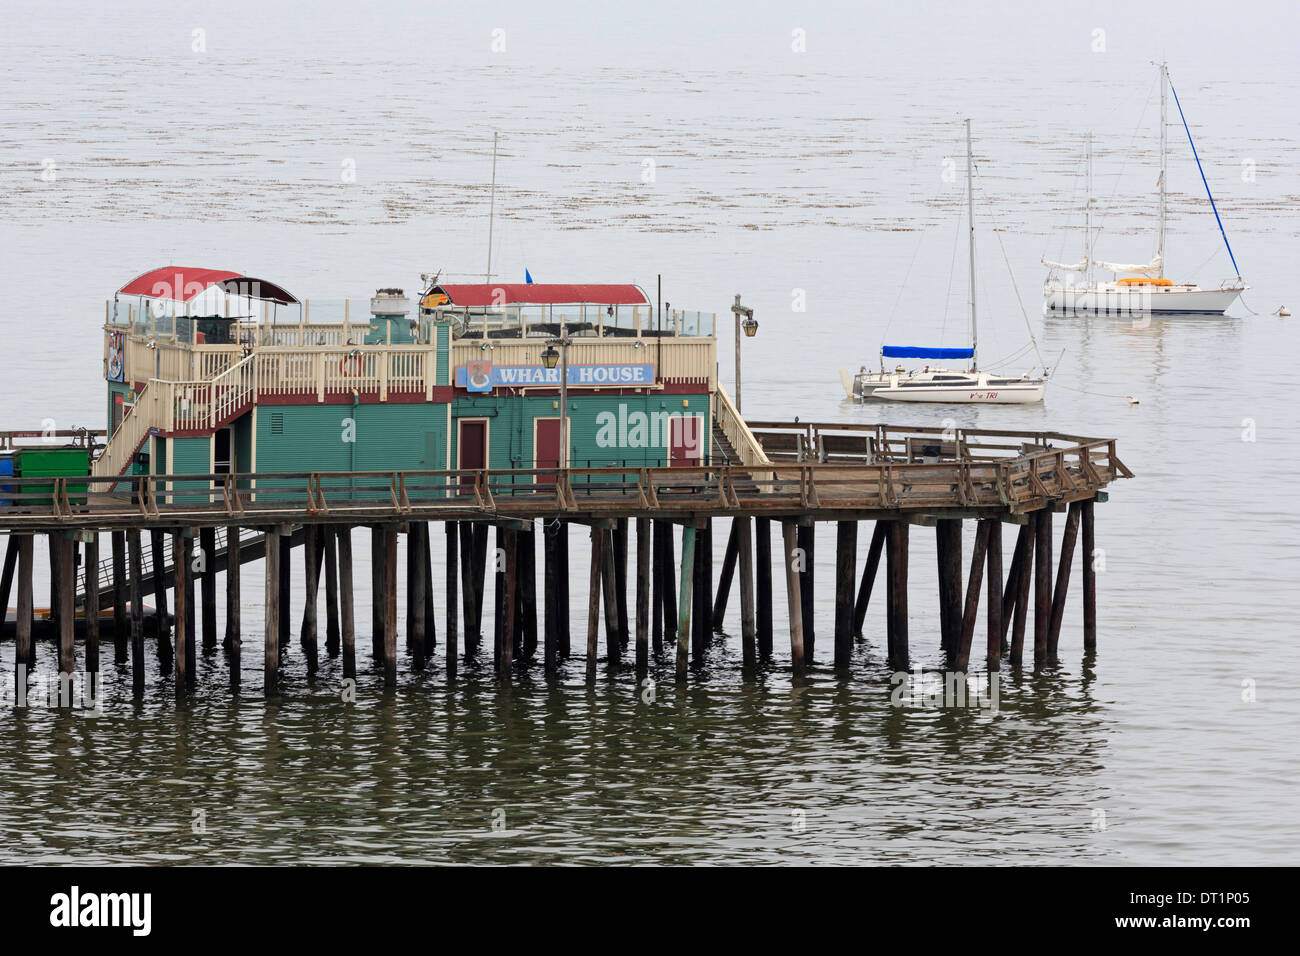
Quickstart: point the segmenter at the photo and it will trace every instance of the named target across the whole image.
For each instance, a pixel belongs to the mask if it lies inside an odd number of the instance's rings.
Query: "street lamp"
[[[736,294],[731,310],[735,316],[735,405],[738,413],[741,408],[741,336],[742,330],[745,337],[754,337],[758,328],[758,323],[753,317],[753,309],[741,305],[741,294]]]
[[[540,354],[544,367],[550,370],[556,368],[558,362],[560,369],[560,444],[558,465],[561,470],[568,469],[567,412],[567,370],[568,366],[567,353],[569,342],[567,323],[561,325],[559,338],[547,341],[545,350]]]

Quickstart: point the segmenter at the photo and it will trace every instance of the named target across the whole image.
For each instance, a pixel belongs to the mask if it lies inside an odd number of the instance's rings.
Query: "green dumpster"
[[[15,475],[24,479],[65,477],[70,478],[89,476],[89,450],[85,447],[77,446],[21,448],[15,452]],[[45,508],[52,507],[53,482],[22,485],[18,490],[25,496],[44,495],[40,497],[24,497],[15,501],[15,506]],[[70,505],[85,505],[87,501],[87,482],[68,482],[67,489]]]

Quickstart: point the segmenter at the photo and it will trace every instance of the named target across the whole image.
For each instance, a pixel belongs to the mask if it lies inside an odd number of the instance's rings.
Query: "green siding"
[[[174,438],[170,440],[168,470],[173,474],[209,474],[211,470],[210,454],[211,450],[211,437],[189,437],[187,438]],[[179,492],[195,490],[208,491],[208,483],[176,481],[172,485],[173,491]],[[177,501],[198,501],[199,495],[185,495],[176,497]]]

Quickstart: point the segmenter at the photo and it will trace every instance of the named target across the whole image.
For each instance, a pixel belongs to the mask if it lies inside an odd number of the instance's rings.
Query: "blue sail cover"
[[[974,357],[974,350],[970,348],[931,348],[904,346],[883,346],[881,352],[882,356],[893,358],[952,359],[967,359]]]

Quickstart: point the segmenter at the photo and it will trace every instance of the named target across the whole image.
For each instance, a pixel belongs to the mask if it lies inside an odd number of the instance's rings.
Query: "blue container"
[[[0,452],[0,477],[12,477],[14,473],[14,456],[12,451]],[[13,494],[14,486],[10,484],[0,484],[0,507],[7,507],[12,506],[12,499],[4,495],[4,493]]]

